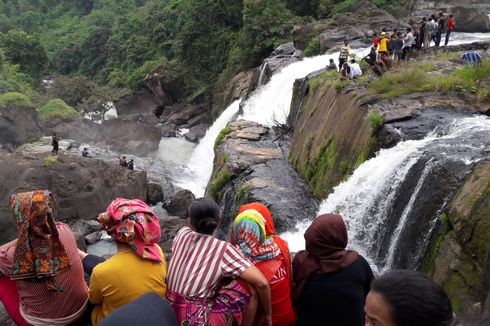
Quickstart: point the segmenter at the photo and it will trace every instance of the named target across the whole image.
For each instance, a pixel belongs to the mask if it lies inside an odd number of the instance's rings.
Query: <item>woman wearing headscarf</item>
[[[12,320],[18,325],[32,325],[36,326],[55,325],[67,325],[76,321],[83,315],[87,302],[87,287],[84,281],[82,264],[79,256],[75,238],[68,225],[60,222],[55,222],[56,210],[56,202],[53,194],[45,189],[15,194],[11,197],[10,204],[19,232],[17,239],[0,247],[0,299]]]
[[[306,250],[298,252],[293,261],[294,294],[298,317],[297,326],[306,325],[310,326],[325,325],[362,326],[365,322],[363,309],[366,297],[369,292],[373,274],[369,265],[365,259],[355,251],[346,250],[348,239],[345,223],[340,215],[332,214],[324,214],[316,218],[308,228],[304,235],[306,242]]]
[[[172,258],[169,265],[167,297],[176,315],[179,326],[214,326],[237,325],[255,326],[254,319],[259,299],[264,313],[264,325],[272,326],[270,292],[269,284],[260,271],[234,246],[227,242],[215,238],[214,234],[220,222],[219,208],[215,202],[208,198],[200,198],[193,201],[188,209],[190,226],[185,226],[179,230],[172,244]]]
[[[286,242],[278,236],[276,236],[272,217],[267,207],[260,203],[256,202],[241,207],[239,215],[234,220],[230,236],[230,242],[239,248],[242,252],[262,273],[269,283],[271,291],[272,315],[272,325],[277,326],[286,326],[293,325],[296,318],[292,304],[291,292],[292,278],[291,258],[288,246]],[[260,325],[261,313],[260,308],[256,314],[254,325]]]
[[[98,219],[105,231],[117,241],[118,252],[106,261],[96,265],[91,274],[89,290],[89,301],[95,305],[91,315],[92,325],[98,325],[100,321],[114,310],[136,299],[147,292],[154,292],[164,299],[166,291],[166,262],[163,252],[159,246],[161,231],[158,218],[153,211],[146,203],[136,199],[131,200],[118,198],[108,206],[107,211],[99,215]]]

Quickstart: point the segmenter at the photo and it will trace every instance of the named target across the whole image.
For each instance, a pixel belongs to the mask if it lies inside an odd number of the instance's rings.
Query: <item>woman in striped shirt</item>
[[[263,324],[272,326],[271,311],[271,300],[269,284],[260,271],[255,267],[230,243],[216,239],[213,234],[220,222],[219,209],[215,202],[207,198],[201,198],[194,201],[189,208],[189,214],[191,227],[184,227],[177,233],[172,246],[172,258],[170,262],[167,278],[167,298],[171,303],[176,315],[179,325],[230,325],[234,323],[241,325],[252,325],[259,299],[263,307],[264,315]]]
[[[81,317],[85,310],[87,303],[87,287],[84,280],[82,263],[79,256],[75,238],[67,224],[53,221],[56,214],[56,203],[53,194],[46,190],[38,190],[30,192],[18,193],[12,197],[10,205],[19,229],[19,235],[17,239],[0,247],[0,298],[12,320],[18,325],[49,326],[67,325],[75,322]]]

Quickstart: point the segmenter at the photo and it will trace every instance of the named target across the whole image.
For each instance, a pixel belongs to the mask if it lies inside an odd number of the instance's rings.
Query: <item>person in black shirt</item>
[[[435,46],[437,47],[439,46],[441,41],[442,33],[445,33],[446,31],[447,26],[446,19],[443,13],[442,12],[439,14],[438,25],[437,30],[435,36]]]
[[[134,170],[134,161],[135,160],[131,159],[130,160],[127,164],[127,168],[130,170]]]
[[[52,147],[53,145],[52,153],[56,155],[58,155],[59,147],[59,141],[61,138],[57,136],[57,134],[58,133],[54,132],[52,138]]]
[[[293,271],[294,287],[293,292],[296,302],[297,318],[297,326],[333,325],[338,326],[363,326],[365,321],[363,308],[366,296],[370,290],[370,285],[373,278],[372,270],[366,260],[355,251],[345,249],[348,237],[345,223],[340,215],[330,214],[318,216],[306,231],[304,235],[306,242],[306,250],[298,252],[293,261]]]

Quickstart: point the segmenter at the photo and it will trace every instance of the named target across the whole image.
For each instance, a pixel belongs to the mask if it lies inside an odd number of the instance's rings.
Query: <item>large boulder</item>
[[[274,218],[277,232],[283,232],[294,227],[299,220],[306,219],[312,219],[317,211],[318,203],[309,190],[305,182],[289,163],[286,158],[288,140],[272,142],[278,137],[274,131],[257,123],[243,120],[231,122],[227,127],[229,132],[218,145],[215,156],[213,177],[207,189],[207,194],[215,199],[221,206],[222,219],[218,235],[223,238],[227,238],[231,222],[238,212],[239,207],[247,202],[258,201],[268,206]]]
[[[476,8],[470,8],[459,6],[457,6],[451,9],[454,16],[457,17],[457,26],[456,28],[458,32],[490,32],[490,20],[489,16]]]
[[[116,165],[98,159],[68,156],[61,154],[57,157],[34,153],[30,154],[0,154],[0,161],[0,206],[0,243],[8,242],[18,234],[12,219],[12,215],[8,207],[9,198],[14,193],[39,189],[48,189],[53,192],[57,199],[58,219],[69,223],[79,219],[92,219],[105,210],[112,200],[118,197],[131,198],[146,200],[147,192],[147,176],[145,171],[131,171]]]
[[[38,124],[37,114],[34,108],[30,107],[0,107],[0,144],[7,144],[9,143],[13,145],[18,146],[24,143],[36,140],[41,134],[41,129]]]
[[[192,202],[195,198],[194,194],[188,190],[178,190],[175,194],[167,206],[164,203],[164,207],[169,214],[183,218],[187,218],[187,211],[188,207]]]

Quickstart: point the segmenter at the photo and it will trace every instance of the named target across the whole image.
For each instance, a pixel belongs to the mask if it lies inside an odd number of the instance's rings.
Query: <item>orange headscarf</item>
[[[275,233],[274,223],[271,215],[267,207],[264,205],[258,202],[254,202],[241,206],[239,210],[239,214],[247,210],[255,210],[259,212],[265,220],[265,226],[266,236],[274,235]]]

